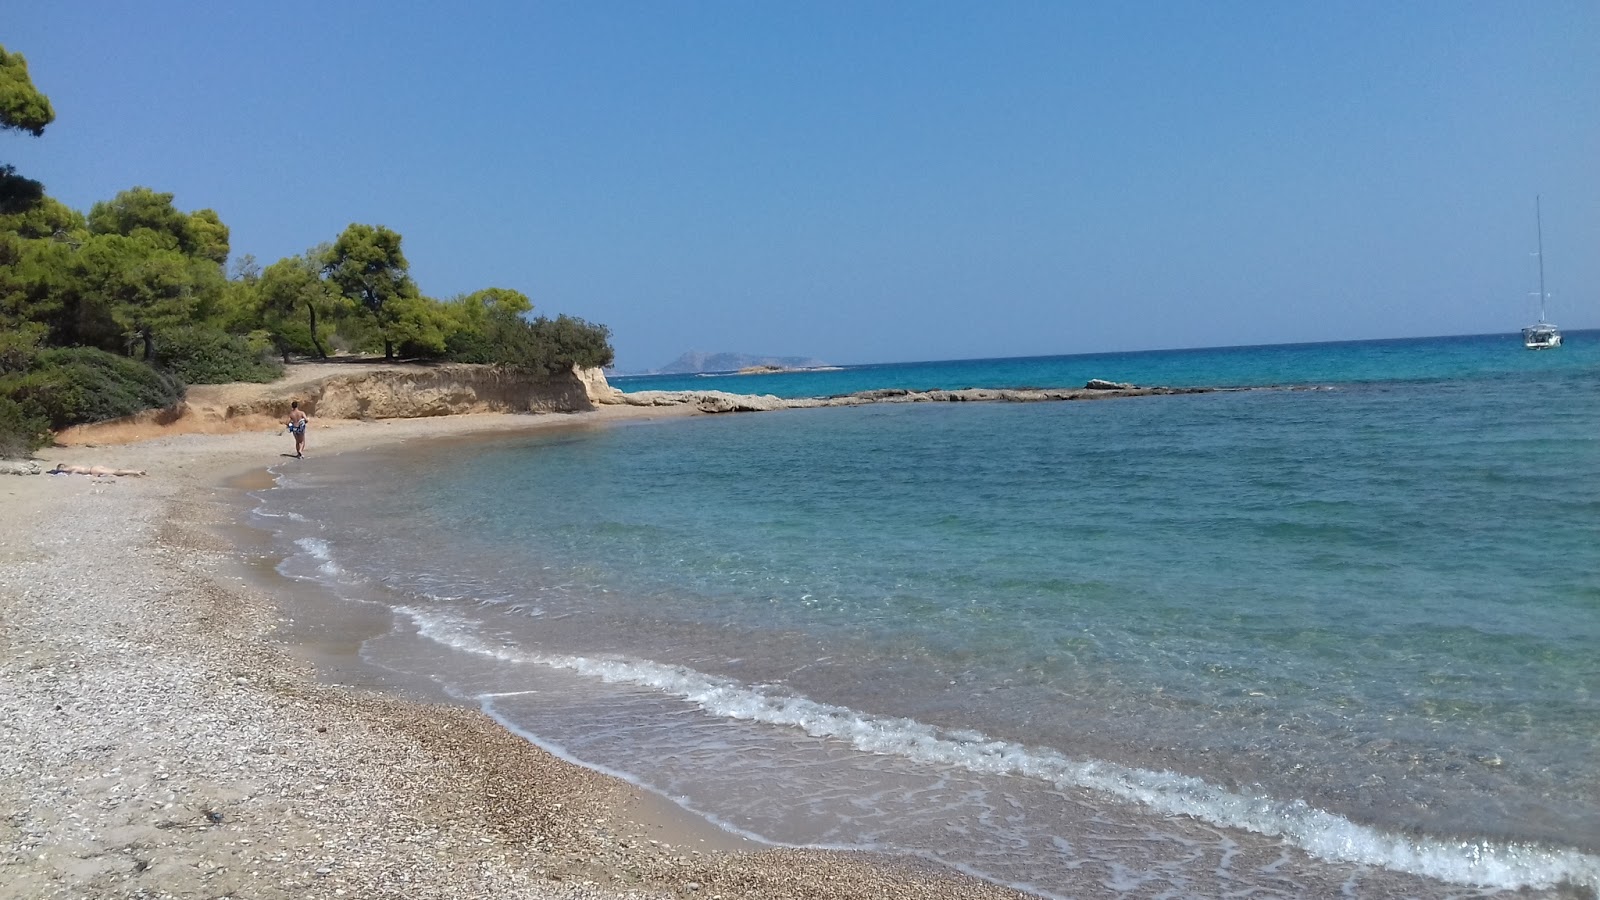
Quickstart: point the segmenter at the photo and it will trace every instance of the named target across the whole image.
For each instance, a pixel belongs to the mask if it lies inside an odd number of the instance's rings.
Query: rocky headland
[[[392,420],[488,413],[583,413],[609,407],[643,407],[713,414],[895,403],[980,402],[1051,402],[1210,392],[1212,388],[1145,387],[1095,379],[1078,388],[877,389],[829,397],[794,398],[715,391],[645,391],[625,393],[611,386],[600,369],[576,369],[545,378],[492,366],[455,364],[309,363],[292,366],[284,379],[271,383],[191,386],[184,401],[170,408],[151,410],[120,419],[68,429],[57,435],[57,443],[66,446],[129,443],[167,435],[193,433],[218,434],[272,429],[282,425],[294,401],[315,420]]]
[[[1080,388],[1033,388],[1011,389],[972,388],[953,390],[878,389],[822,398],[781,398],[771,395],[746,395],[715,391],[646,391],[626,393],[614,390],[593,396],[594,403],[659,407],[688,405],[706,413],[750,412],[827,407],[854,406],[882,403],[993,402],[1042,402],[1088,400],[1161,395],[1205,393],[1216,390],[1212,388],[1143,387],[1095,380]]]

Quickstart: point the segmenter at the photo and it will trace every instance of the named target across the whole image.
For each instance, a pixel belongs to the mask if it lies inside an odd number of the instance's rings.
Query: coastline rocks
[[[602,402],[635,406],[660,407],[691,405],[706,413],[755,412],[789,408],[794,401],[787,401],[771,395],[741,395],[718,391],[647,391],[632,393],[623,393],[618,391],[614,398]]]
[[[195,385],[180,404],[110,421],[66,429],[56,435],[57,443],[64,446],[119,444],[184,433],[220,434],[281,428],[293,400],[314,419],[378,420],[436,417],[478,413],[557,413],[590,412],[598,406],[685,407],[707,414],[861,405],[875,403],[959,402],[1038,402],[1206,392],[1216,389],[1143,387],[1093,378],[1084,388],[982,388],[915,390],[892,387],[836,396],[787,399],[769,395],[747,395],[716,391],[644,391],[628,394],[608,384],[602,369],[575,368],[546,378],[494,365],[332,362],[293,364],[284,378],[269,384]]]
[[[573,374],[582,386],[588,399],[592,403],[615,403],[617,398],[623,393],[618,389],[609,385],[602,368],[585,368],[574,366]]]
[[[1095,379],[1084,388],[1010,389],[970,388],[965,389],[916,391],[902,388],[877,389],[830,397],[785,399],[770,395],[743,395],[717,391],[645,391],[630,393],[614,392],[599,403],[652,407],[691,405],[704,413],[755,412],[788,409],[865,405],[877,403],[972,402],[1044,402],[1212,392],[1212,388],[1141,387]]]
[[[706,413],[745,412],[769,411],[788,407],[786,401],[771,395],[739,395],[722,392],[709,392],[699,396],[695,401],[697,408]]]

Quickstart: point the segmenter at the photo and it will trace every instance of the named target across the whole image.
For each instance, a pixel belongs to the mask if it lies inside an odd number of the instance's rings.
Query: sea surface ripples
[[[1323,391],[1265,391],[1055,404],[948,404],[805,410],[440,445],[294,467],[294,479],[261,497],[264,515],[293,509],[315,521],[262,518],[283,537],[286,573],[324,580],[338,596],[389,604],[397,627],[365,649],[371,662],[430,677],[534,739],[675,797],[730,827],[779,841],[908,851],[1046,894],[1207,895],[1453,895],[1514,886],[1600,885],[1600,403],[1600,370],[1579,340],[1564,359],[1498,363],[1533,366],[1515,378],[1427,374],[1460,369],[1461,339],[1445,340],[1392,379],[1353,379]],[[1258,348],[1257,369],[1286,366],[1281,348]],[[1350,349],[1357,370],[1394,347]],[[1301,362],[1307,371],[1331,367],[1326,346]],[[372,471],[406,490],[370,490]]]

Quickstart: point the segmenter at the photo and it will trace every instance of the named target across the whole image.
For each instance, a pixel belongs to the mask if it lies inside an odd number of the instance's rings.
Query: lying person
[[[68,465],[63,463],[57,463],[55,467],[47,472],[47,474],[81,474],[95,476],[143,476],[147,474],[145,470],[123,469],[117,469],[101,466]]]

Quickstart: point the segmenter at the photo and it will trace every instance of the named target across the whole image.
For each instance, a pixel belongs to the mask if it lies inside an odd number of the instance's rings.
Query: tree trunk
[[[385,361],[390,362],[394,361],[394,346],[393,341],[386,337],[384,340],[385,350]]]
[[[308,301],[307,308],[309,316],[310,334],[318,359],[327,360],[327,355],[323,348],[317,335],[317,322],[314,304]]]
[[[143,343],[144,357],[144,361],[148,363],[153,363],[155,351],[153,337],[151,330],[147,328],[141,330],[140,334]]]

